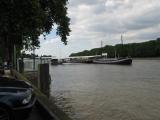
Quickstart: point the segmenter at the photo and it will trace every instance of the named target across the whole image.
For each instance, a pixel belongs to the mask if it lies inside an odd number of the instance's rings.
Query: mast
[[[103,41],[101,39],[101,49],[103,46]]]
[[[123,46],[123,36],[121,34],[121,43]]]
[[[102,57],[103,49],[102,51],[103,45],[103,41],[101,39],[101,55]]]
[[[35,47],[33,47],[33,70],[35,70]]]
[[[117,53],[115,48],[115,60],[117,57]]]
[[[124,49],[123,40],[123,36],[121,34],[121,38],[122,50],[122,55],[123,55]],[[123,57],[124,56],[122,56],[122,57]]]

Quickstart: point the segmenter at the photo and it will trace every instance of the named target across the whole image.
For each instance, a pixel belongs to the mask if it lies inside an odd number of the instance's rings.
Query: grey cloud
[[[135,10],[134,16],[130,16],[129,11],[127,17],[123,17],[123,14],[125,12],[127,12],[126,8],[128,8],[128,4],[124,10],[121,10],[122,14],[122,16],[117,17],[114,13],[112,16],[108,16],[111,15],[111,13],[108,13],[109,15],[105,14],[103,14],[107,16],[106,17],[98,16],[90,18],[88,19],[95,19],[90,21],[93,21],[91,22],[86,25],[89,30],[93,31],[100,32],[117,33],[122,33],[130,31],[145,29],[156,26],[157,25],[160,23],[160,12],[158,12],[160,9],[158,6],[156,7],[153,6],[150,10],[145,11],[140,14],[137,14]],[[99,7],[99,6],[95,9],[99,10],[97,9],[100,8],[99,9],[104,11],[105,8],[103,6]],[[129,8],[128,10],[132,9],[133,8]],[[114,20],[114,16],[113,15],[115,15],[115,19]],[[97,19],[96,17],[101,17]],[[95,14],[97,13],[92,13]],[[86,17],[85,19],[87,19]],[[118,16],[118,13],[117,14]]]
[[[69,2],[70,6],[77,7],[77,6],[82,4],[91,5],[97,4],[99,1],[100,0],[69,0]]]
[[[100,4],[92,5],[92,6],[94,14],[100,14],[105,12],[106,10],[105,4],[103,3],[98,3]]]
[[[136,17],[129,19],[130,20],[125,23],[127,24],[123,24],[125,25],[123,26],[129,30],[137,30],[144,29],[156,26],[159,24],[160,24],[160,12],[158,12],[160,9],[160,7],[154,7],[154,8],[148,11],[143,12],[145,13],[141,13],[141,14],[136,16]]]
[[[126,3],[120,2],[115,3],[113,6],[105,6],[105,0],[101,1],[97,0],[90,1],[92,0],[82,0],[78,1],[74,1],[71,7],[75,9],[78,7],[73,5],[86,5],[91,8],[90,13],[89,13],[82,11],[82,12],[77,10],[77,13],[75,13],[73,18],[77,20],[73,26],[83,26],[83,30],[79,27],[73,27],[73,34],[71,34],[75,37],[71,37],[72,40],[79,41],[85,40],[87,41],[89,40],[94,42],[94,41],[102,39],[107,39],[107,36],[111,35],[112,37],[108,43],[114,44],[118,42],[120,34],[124,34],[127,36],[126,43],[128,42],[135,41],[133,42],[147,40],[152,38],[154,39],[157,35],[158,37],[158,32],[155,32],[151,31],[149,32],[145,31],[141,31],[144,29],[153,28],[153,31],[157,25],[160,24],[160,5],[160,1],[156,0],[155,1],[152,5],[151,7],[147,8],[154,0],[145,0],[141,1],[137,0],[130,0]],[[132,37],[128,33],[134,34]],[[90,34],[86,34],[86,30],[88,33]],[[80,18],[76,16],[81,16]]]
[[[94,25],[93,25],[88,29],[90,30],[98,32],[105,32],[107,34],[117,34],[126,32],[126,30],[117,25],[115,24],[117,23],[113,24],[107,24],[99,23]]]
[[[116,44],[120,42],[120,35],[124,33],[125,39],[125,43],[134,42],[139,42],[152,39],[155,39],[160,36],[160,32],[159,34],[160,28],[160,1],[158,0],[126,0],[129,2],[120,2],[114,3],[117,0],[112,0],[114,5],[107,6],[106,0],[69,0],[69,6],[68,4],[69,10],[69,15],[71,18],[71,28],[72,30],[71,35],[68,39],[69,43],[69,45],[64,48],[65,50],[65,55],[68,55],[73,52],[77,52],[86,49],[90,49],[94,47],[99,47],[100,45],[100,40],[104,40],[104,43],[109,44]],[[47,48],[50,48],[51,53],[55,48],[56,50],[56,46],[52,46],[48,42],[47,44],[49,45],[44,44],[41,51],[43,52],[49,49]]]
[[[156,32],[150,32],[140,33],[135,36],[132,38],[129,39],[135,39],[137,41],[142,41],[149,40],[158,39],[156,38],[160,37],[160,35],[159,31],[154,31]]]

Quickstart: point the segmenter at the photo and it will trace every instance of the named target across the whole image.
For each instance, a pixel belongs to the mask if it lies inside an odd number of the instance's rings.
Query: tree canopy
[[[56,33],[61,37],[61,41],[65,44],[67,44],[67,36],[69,36],[70,28],[69,29],[70,20],[67,15],[67,6],[68,0],[1,0],[0,3],[0,44],[4,46],[10,50],[8,50],[9,54],[13,49],[14,44],[15,45],[21,47],[19,48],[25,47],[25,49],[28,49],[34,47],[39,47],[39,41],[38,39],[41,34],[46,35],[50,33],[52,29],[56,23],[57,27]]]
[[[73,53],[69,56],[86,56],[95,55],[99,55],[103,52],[104,53],[108,53],[108,57],[111,58],[115,57],[115,50],[117,54],[117,58],[118,56],[120,57],[124,57],[128,56],[135,57],[160,57],[160,38],[157,38],[157,40],[153,40],[145,42],[139,43],[132,43],[121,45],[123,44],[118,44],[114,46],[108,45],[105,46],[101,48],[95,48],[90,50],[86,50],[81,52],[75,53]]]

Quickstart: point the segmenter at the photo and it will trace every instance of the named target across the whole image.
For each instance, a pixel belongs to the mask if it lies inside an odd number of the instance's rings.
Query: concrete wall
[[[49,118],[49,120],[71,120],[73,119],[69,118],[67,114],[65,113],[55,105],[53,101],[55,100],[51,100],[36,87],[33,85],[32,84],[35,93],[37,97],[38,102],[36,103],[40,104],[39,107],[42,111],[44,109],[45,112],[42,113],[46,114]],[[13,71],[11,72],[14,77],[20,80],[23,80],[31,83],[26,77],[15,70],[11,70]]]

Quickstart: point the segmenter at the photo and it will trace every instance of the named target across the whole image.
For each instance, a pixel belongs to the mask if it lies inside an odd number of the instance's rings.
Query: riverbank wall
[[[32,84],[34,91],[35,95],[36,93],[37,100],[36,105],[39,110],[46,118],[46,120],[72,120],[68,115],[55,105],[54,101],[53,103],[54,100],[52,100],[46,95],[42,92],[41,91],[38,87],[33,84],[33,80],[36,83],[35,81],[37,80],[32,78],[34,77],[31,76],[32,80],[32,83],[31,80],[27,79],[30,77],[28,75],[26,78],[25,73],[22,74],[16,71],[17,70],[12,70],[12,72],[11,72],[14,77],[20,80],[23,80],[29,82],[31,84]],[[37,73],[32,73],[35,74]]]

